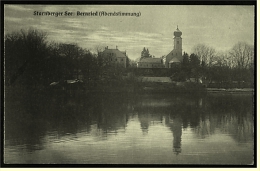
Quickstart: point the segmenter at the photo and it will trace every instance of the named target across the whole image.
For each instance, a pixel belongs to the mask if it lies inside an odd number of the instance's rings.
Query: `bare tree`
[[[105,50],[105,47],[104,47],[100,45],[96,45],[93,50],[93,55],[94,53],[96,57],[97,56]]]
[[[230,67],[230,61],[228,56],[228,52],[217,52],[213,58],[212,66],[225,66]]]
[[[230,62],[232,63],[232,67],[236,66],[237,67],[241,69],[243,68],[247,68],[251,66],[253,64],[254,60],[254,48],[253,46],[248,44],[244,42],[240,42],[236,44],[235,44],[231,50],[229,54],[230,54]]]
[[[103,53],[106,48],[109,48],[107,47],[103,47],[99,45],[97,45],[97,47],[96,45],[94,49],[96,53],[96,54],[93,55],[98,58],[97,59],[98,66],[103,67],[109,65],[109,59],[104,57]]]
[[[207,46],[204,44],[200,44],[196,45],[193,49],[194,54],[196,54],[199,58],[202,64],[203,61],[206,65],[211,66],[213,61],[214,61],[214,58],[216,54],[216,52],[214,48]]]

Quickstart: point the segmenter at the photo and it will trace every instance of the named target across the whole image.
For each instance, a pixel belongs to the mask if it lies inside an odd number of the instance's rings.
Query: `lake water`
[[[7,94],[5,104],[5,126],[4,163],[9,164],[133,164],[230,164],[243,165],[252,164],[254,157],[254,117],[253,96],[246,94],[235,94],[231,95],[215,94],[199,97],[193,95],[153,94],[93,94],[69,97],[61,94],[39,94],[29,93],[31,95]]]

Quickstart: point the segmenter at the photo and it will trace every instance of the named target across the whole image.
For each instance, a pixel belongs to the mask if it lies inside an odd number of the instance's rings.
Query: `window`
[[[177,44],[179,44],[179,41],[177,41]]]
[[[117,59],[114,60],[117,61]]]
[[[120,60],[123,61],[123,59]]]

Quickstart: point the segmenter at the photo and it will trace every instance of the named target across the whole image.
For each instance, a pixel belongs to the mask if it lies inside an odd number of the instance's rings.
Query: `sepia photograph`
[[[256,48],[256,1],[248,4],[228,5],[198,5],[92,4],[22,4],[7,3],[3,4],[3,67],[3,101],[4,106],[2,115],[3,131],[3,162],[5,166],[17,164],[54,164],[114,165],[137,165],[186,166],[190,165],[203,166],[242,166],[251,167],[256,166],[256,106],[255,102]]]

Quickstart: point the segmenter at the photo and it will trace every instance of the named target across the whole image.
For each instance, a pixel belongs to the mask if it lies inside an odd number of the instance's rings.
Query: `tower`
[[[171,68],[178,65],[183,61],[182,54],[182,37],[181,39],[182,32],[178,29],[178,25],[177,27],[177,29],[178,30],[174,31],[173,35],[174,35],[173,39],[173,43],[174,45],[172,51],[166,56],[165,65],[166,68]]]
[[[173,35],[174,33],[174,39],[173,37],[174,41],[174,48],[177,54],[175,55],[178,56],[182,56],[182,37],[181,39],[182,32],[178,29],[178,25],[177,28],[177,29],[178,30],[174,31]]]

